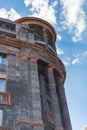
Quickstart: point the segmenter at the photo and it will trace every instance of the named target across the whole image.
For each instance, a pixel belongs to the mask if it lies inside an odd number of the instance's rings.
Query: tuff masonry
[[[8,20],[0,18],[0,130],[72,130],[69,115],[66,99],[64,88],[64,83],[66,75],[66,72],[64,66],[62,62],[57,56],[55,45],[56,37],[56,33],[53,27],[47,22],[41,19],[32,17],[26,17],[17,20],[13,22],[13,21]]]

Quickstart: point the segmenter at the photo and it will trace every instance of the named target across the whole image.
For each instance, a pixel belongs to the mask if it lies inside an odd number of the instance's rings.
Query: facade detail
[[[66,77],[66,73],[65,68],[62,62],[58,57],[56,51],[55,45],[56,37],[56,33],[53,27],[47,22],[41,19],[32,17],[26,17],[16,20],[17,21],[12,21],[0,18],[0,130],[72,130],[70,120],[67,104],[64,87],[64,82]]]

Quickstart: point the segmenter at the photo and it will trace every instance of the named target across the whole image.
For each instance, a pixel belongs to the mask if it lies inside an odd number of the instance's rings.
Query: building
[[[84,130],[87,130],[87,128],[86,126]]]
[[[64,83],[66,75],[66,72],[64,66],[62,62],[57,56],[55,45],[56,37],[56,33],[53,27],[47,22],[41,19],[37,18],[29,17],[25,17],[27,18],[22,18],[15,21],[15,22],[8,20],[0,18],[0,130],[72,130],[67,105],[64,88]]]

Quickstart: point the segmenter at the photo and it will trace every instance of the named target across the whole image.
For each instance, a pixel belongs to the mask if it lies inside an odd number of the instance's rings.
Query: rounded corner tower
[[[69,115],[66,99],[64,88],[64,83],[66,75],[65,67],[64,66],[62,62],[57,56],[55,44],[56,40],[56,34],[55,30],[52,25],[47,22],[46,21],[39,18],[33,17],[25,17],[17,20],[13,22],[13,21],[8,20],[0,18],[0,62],[1,60],[0,69],[0,130],[72,130]]]

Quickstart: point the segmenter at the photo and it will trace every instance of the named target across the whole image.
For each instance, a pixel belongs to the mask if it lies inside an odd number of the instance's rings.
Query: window
[[[4,92],[5,80],[4,79],[0,79],[0,92]]]
[[[3,114],[3,110],[1,108],[0,110],[0,126],[2,126]]]
[[[6,70],[6,55],[4,54],[0,54],[0,71],[5,72]]]

